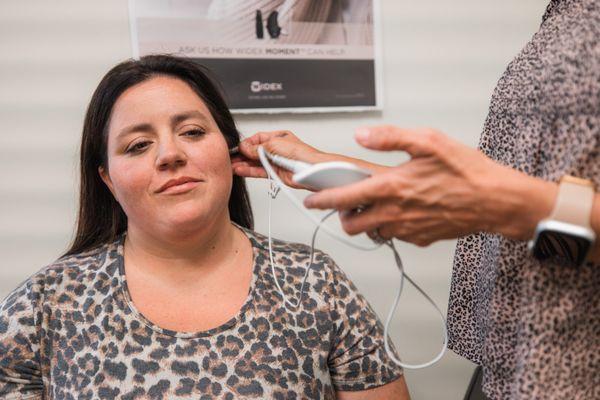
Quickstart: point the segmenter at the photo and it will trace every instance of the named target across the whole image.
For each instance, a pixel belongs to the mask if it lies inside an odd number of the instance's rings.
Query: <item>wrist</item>
[[[333,153],[329,153],[318,150],[315,149],[315,153],[313,153],[312,158],[309,162],[316,163],[328,162],[337,161],[342,161],[343,158],[344,157]]]
[[[353,164],[360,168],[366,169],[375,173],[383,172],[388,171],[390,167],[380,165],[363,160],[341,155],[332,153],[318,152],[320,153],[315,155],[315,162],[324,162],[339,161],[348,162]]]
[[[505,170],[499,175],[501,179],[496,180],[496,184],[491,181],[492,189],[487,191],[488,197],[486,211],[491,218],[488,223],[489,231],[499,233],[508,238],[520,240],[527,240],[532,237],[539,222],[551,215],[558,193],[558,184],[533,177],[507,167],[500,167]]]
[[[600,196],[599,194],[595,194],[592,208],[591,223],[591,227],[594,232],[599,233],[600,231]]]
[[[600,262],[600,195],[597,193],[594,197],[594,201],[592,209],[591,224],[591,228],[596,234],[597,239],[592,249],[588,259],[596,263]]]

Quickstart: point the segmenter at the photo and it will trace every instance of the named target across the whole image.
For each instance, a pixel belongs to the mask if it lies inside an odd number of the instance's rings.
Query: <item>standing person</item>
[[[261,143],[269,152],[310,162],[346,160],[374,170],[374,176],[360,183],[320,192],[305,199],[307,208],[340,209],[343,228],[350,234],[366,232],[385,239],[393,237],[424,246],[440,239],[459,238],[454,263],[448,311],[450,349],[483,367],[483,391],[489,399],[600,399],[600,240],[593,239],[600,234],[600,197],[594,190],[600,183],[600,2],[593,0],[551,0],[539,30],[506,69],[494,92],[478,151],[465,146],[432,129],[410,130],[388,126],[357,130],[357,142],[374,150],[409,152],[411,160],[395,167],[381,167],[364,161],[323,153],[299,141],[289,132],[260,133],[248,139],[239,147],[245,157],[235,161],[233,170],[241,176],[266,176],[256,161],[256,147]],[[359,215],[350,211],[361,205],[371,206]],[[288,183],[291,175],[283,174]]]

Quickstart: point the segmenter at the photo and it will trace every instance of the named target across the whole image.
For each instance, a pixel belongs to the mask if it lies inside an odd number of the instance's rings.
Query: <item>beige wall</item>
[[[28,276],[58,256],[66,247],[73,229],[76,200],[77,148],[84,111],[91,94],[102,75],[117,62],[131,56],[126,1],[38,0],[1,0],[0,5],[0,251],[3,261],[0,267],[0,299]],[[362,125],[387,123],[405,126],[434,126],[469,145],[476,145],[493,88],[505,66],[536,30],[547,0],[404,0],[382,0],[385,103],[384,112],[344,114],[256,116],[237,116],[242,133],[249,135],[258,130],[291,129],[308,142],[324,149],[367,158],[377,162],[393,164],[406,159],[400,154],[379,154],[359,149],[352,141],[353,128]],[[397,274],[389,252],[363,253],[343,246],[322,235],[317,245],[332,255],[353,279],[383,318],[396,287]],[[409,288],[403,298],[392,329],[393,338],[407,362],[416,362],[434,356],[440,341],[439,327],[433,310]],[[399,246],[409,273],[445,308],[447,299],[454,242],[448,241],[423,249],[403,244]],[[430,369],[406,373],[414,399],[461,399],[473,365],[450,353],[440,363]],[[282,195],[274,207],[274,235],[283,239],[308,242],[313,227]],[[249,182],[259,231],[266,232],[266,187],[264,182]]]

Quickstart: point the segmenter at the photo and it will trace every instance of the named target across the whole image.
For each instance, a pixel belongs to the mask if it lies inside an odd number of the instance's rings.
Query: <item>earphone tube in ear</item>
[[[238,155],[240,153],[239,148],[239,146],[235,146],[235,147],[229,149],[229,155],[232,156]]]

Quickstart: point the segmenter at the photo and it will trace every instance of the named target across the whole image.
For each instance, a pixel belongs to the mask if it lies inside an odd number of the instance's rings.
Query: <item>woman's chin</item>
[[[208,212],[199,212],[196,208],[196,210],[185,212],[180,211],[164,218],[161,225],[165,231],[165,233],[170,232],[175,235],[180,235],[183,233],[193,233],[202,230],[209,229],[213,222],[215,222],[217,218],[217,214]]]

